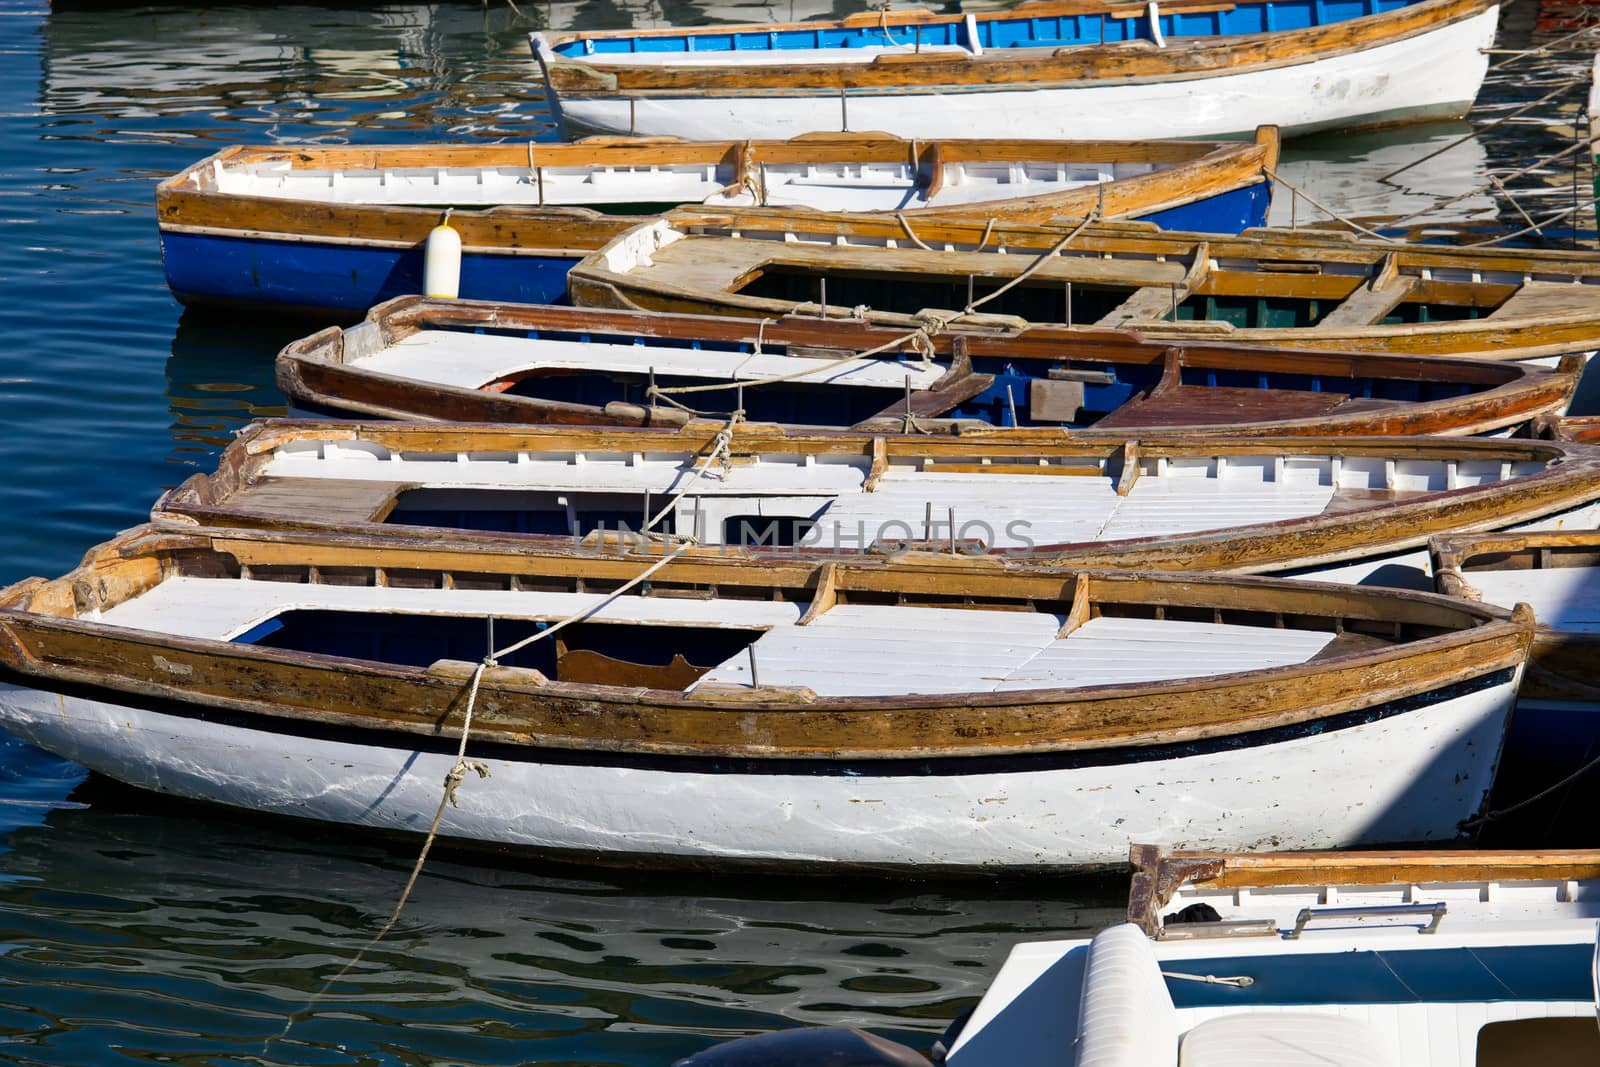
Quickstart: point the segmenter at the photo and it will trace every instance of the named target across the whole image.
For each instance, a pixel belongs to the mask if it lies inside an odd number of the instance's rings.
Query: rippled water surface
[[[15,741],[0,743],[0,1062],[39,1064],[662,1064],[726,1036],[800,1023],[851,1022],[923,1047],[979,992],[1016,939],[1078,934],[1115,919],[1122,887],[1112,880],[950,887],[646,878],[515,868],[448,857],[431,862],[396,932],[320,1001],[307,1003],[383,922],[405,880],[413,852],[320,828],[253,820],[120,790]],[[529,28],[790,19],[849,12],[858,4],[559,3],[321,6],[56,7],[0,0],[0,411],[0,581],[64,571],[93,543],[141,518],[159,491],[208,466],[235,428],[284,409],[272,383],[271,354],[304,327],[236,316],[217,320],[182,314],[164,287],[154,226],[153,187],[157,179],[230,142],[488,140],[553,136],[524,42]],[[1377,224],[1477,241],[1581,202],[1587,178],[1560,161],[1508,180],[1517,203],[1480,192],[1487,169],[1509,174],[1586,136],[1579,113],[1586,59],[1570,52],[1522,63],[1497,74],[1472,122],[1291,146],[1282,172],[1335,210]],[[1279,195],[1274,220],[1304,225],[1318,214]],[[1455,141],[1463,143],[1385,184],[1376,177]],[[1514,107],[1552,92],[1552,99],[1522,117],[1491,126]],[[1578,213],[1579,235],[1554,234],[1556,244],[1592,236],[1592,215]],[[1529,17],[1501,44],[1526,44]]]

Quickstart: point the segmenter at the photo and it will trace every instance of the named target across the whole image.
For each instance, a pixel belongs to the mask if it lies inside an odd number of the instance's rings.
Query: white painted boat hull
[[[607,855],[619,862],[728,861],[962,869],[993,867],[1042,869],[1123,864],[1133,842],[1225,850],[1321,848],[1452,839],[1459,821],[1477,812],[1493,775],[1518,678],[1504,677],[1380,719],[1273,742],[1121,764],[913,776],[697,772],[487,759],[488,778],[467,775],[441,826],[447,837],[549,851]],[[161,792],[264,812],[395,831],[426,832],[454,752],[425,752],[298,736],[285,732],[217,722],[0,684],[0,726],[40,747],[123,782]]]
[[[1245,137],[1259,124],[1277,124],[1286,135],[1459,117],[1467,112],[1481,85],[1498,23],[1497,6],[1474,17],[1371,49],[1263,70],[1186,80],[1028,89],[1003,88],[925,91],[902,89],[880,93],[768,95],[754,90],[731,96],[640,97],[636,99],[563,96],[552,102],[565,123],[601,131],[696,139],[786,137],[817,131],[881,130],[903,137],[988,137],[1108,139]]]

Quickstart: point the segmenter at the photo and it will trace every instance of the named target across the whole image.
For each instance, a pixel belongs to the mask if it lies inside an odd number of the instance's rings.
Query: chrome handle
[[[1382,917],[1431,915],[1430,922],[1418,933],[1429,934],[1436,933],[1446,912],[1446,903],[1420,903],[1342,907],[1302,908],[1298,914],[1294,928],[1284,936],[1289,939],[1297,939],[1312,920],[1318,918]]]

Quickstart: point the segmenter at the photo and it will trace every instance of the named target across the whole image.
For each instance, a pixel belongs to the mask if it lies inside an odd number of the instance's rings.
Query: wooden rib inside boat
[[[794,317],[774,321],[404,298],[378,307],[356,328],[325,330],[286,347],[278,359],[278,385],[301,410],[392,418],[604,425],[681,425],[697,414],[724,419],[737,408],[747,420],[881,432],[945,432],[1014,426],[1054,426],[1121,437],[1142,431],[1229,436],[1362,434],[1485,433],[1564,409],[1578,377],[1576,356],[1552,372],[1512,364],[1329,352],[1274,352],[1200,341],[1171,344],[1115,332],[1039,327],[1006,333],[928,334],[854,321]]]
[[[311,421],[256,424],[227,447],[214,474],[196,475],[160,499],[151,516],[157,522],[213,526],[339,530],[370,535],[565,544],[575,551],[656,547],[641,532],[665,500],[683,494],[652,531],[669,541],[693,536],[711,552],[788,556],[939,551],[960,555],[1004,554],[1069,566],[1273,572],[1383,556],[1423,546],[1429,534],[1593,515],[1600,496],[1600,451],[1551,443],[1472,439],[1310,439],[1200,442],[1158,437],[1081,441],[1050,431],[950,436],[804,433],[756,423],[739,426],[725,454],[716,455],[718,428],[704,423],[672,430],[413,424],[368,424]]]
[[[1337,233],[1262,229],[1235,237],[1158,231],[1137,225],[1097,223],[1081,229],[975,224],[921,224],[848,215],[813,220],[750,208],[719,213],[682,211],[618,237],[572,269],[568,283],[574,302],[594,306],[779,318],[788,314],[852,318],[911,327],[936,319],[960,330],[1015,326],[1017,322],[1134,329],[1150,338],[1208,339],[1277,347],[1466,356],[1484,360],[1512,360],[1591,352],[1600,333],[1600,257],[1592,253],[1467,248],[1361,240]]]
[[[344,823],[420,831],[438,802],[438,778],[454,761],[470,698],[475,711],[467,753],[484,771],[445,813],[444,835],[617,859],[744,860],[937,868],[1041,868],[1121,863],[1133,823],[1160,822],[1168,846],[1223,847],[1269,834],[1303,847],[1448,838],[1483,799],[1532,618],[1431,595],[1244,577],[1071,572],[950,565],[672,559],[645,576],[638,561],[264,532],[141,528],[93,551],[60,580],[29,579],[0,594],[0,721],[17,736],[125,782],[190,797]],[[560,621],[546,641],[510,647]],[[500,648],[476,685],[473,664]]]

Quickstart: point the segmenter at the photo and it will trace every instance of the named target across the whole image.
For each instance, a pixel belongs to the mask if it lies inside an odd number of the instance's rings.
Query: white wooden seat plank
[[[1540,623],[1559,630],[1600,633],[1600,568],[1575,567],[1544,569],[1484,571],[1468,570],[1464,575],[1468,583],[1479,592],[1484,600],[1509,609],[1520,601],[1530,603]]]
[[[846,696],[983,692],[993,690],[1012,665],[1025,662],[1054,637],[1062,621],[1058,616],[1028,612],[838,604],[806,626],[769,631],[754,643],[757,675],[763,685],[806,686],[821,695]],[[740,653],[709,672],[701,681],[751,685],[749,653]]]
[[[946,367],[879,359],[862,359],[835,366],[828,361],[768,353],[760,355],[686,348],[528,338],[422,329],[356,362],[363,369],[407,379],[475,389],[498,380],[540,369],[625,373],[694,378],[710,381],[749,380],[815,369],[795,380],[846,386],[903,390],[908,377],[913,391],[928,388],[946,372]]]
[[[142,595],[102,611],[99,622],[195,638],[230,639],[285,611],[326,609],[365,612],[392,612],[454,616],[483,616],[554,621],[598,607],[606,598],[601,594],[518,591],[336,586],[254,580],[179,577],[168,579]],[[767,601],[719,600],[707,601],[623,595],[605,606],[594,618],[617,622],[733,628],[764,628],[796,623],[806,605]]]
[[[1334,497],[1334,486],[1247,482],[1226,478],[1181,477],[1177,478],[1140,478],[1099,532],[1104,540],[1195,532],[1318,515]]]
[[[1089,620],[1063,639],[1055,640],[1025,665],[1012,672],[998,689],[1003,691],[1029,688],[1074,687],[1187,678],[1283,666],[1307,661],[1332,640],[1332,633],[1172,620],[1130,619],[1100,617]]]
[[[1119,501],[1109,478],[1091,476],[963,474],[944,472],[889,472],[881,479],[875,492],[841,497],[819,517],[829,532],[837,522],[848,534],[864,528],[869,543],[879,538],[905,538],[904,529],[884,529],[890,522],[903,522],[911,528],[913,539],[924,539],[924,520],[937,524],[929,529],[935,541],[949,538],[950,511],[954,510],[958,536],[981,539],[990,547],[1073,542],[1093,540]],[[1014,535],[1007,528],[1018,522]]]

